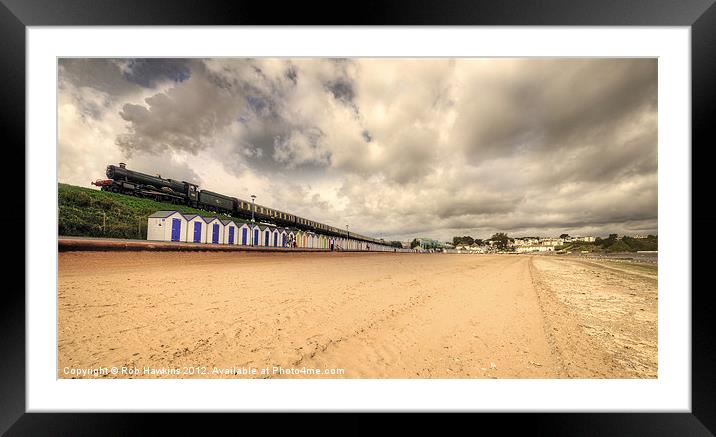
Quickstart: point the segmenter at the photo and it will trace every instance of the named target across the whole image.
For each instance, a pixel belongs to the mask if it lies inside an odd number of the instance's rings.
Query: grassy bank
[[[217,213],[200,210],[186,206],[140,198],[65,184],[58,184],[58,234],[66,236],[77,236],[121,238],[146,239],[147,217],[154,212],[161,210],[174,210],[187,214],[193,213],[200,214],[205,217],[213,217],[230,218]]]
[[[641,251],[654,251],[658,250],[658,238],[655,236],[650,236],[644,239],[639,239],[628,237],[624,237],[621,239],[612,238],[608,239],[598,239],[593,243],[586,243],[582,242],[574,243],[570,243],[554,248],[557,250],[573,252],[608,253],[634,252]]]

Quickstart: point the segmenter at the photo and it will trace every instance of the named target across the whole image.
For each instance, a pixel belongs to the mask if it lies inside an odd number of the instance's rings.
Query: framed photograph
[[[3,312],[2,430],[12,434],[131,433],[139,424],[138,412],[474,412],[484,422],[554,434],[632,435],[636,433],[710,435],[715,430],[712,325],[705,289],[693,287],[699,262],[691,235],[709,235],[710,215],[691,211],[709,185],[691,153],[707,148],[714,93],[716,8],[712,2],[602,4],[582,2],[460,4],[448,9],[438,4],[384,6],[332,23],[324,16],[304,26],[264,26],[265,8],[243,2],[202,6],[154,3],[140,7],[102,3],[65,2],[4,2],[1,11],[7,99],[3,116],[18,151],[24,138],[24,173],[8,179],[25,181],[25,288],[11,288]],[[270,21],[286,23],[311,14],[292,5]],[[363,415],[351,419],[352,432],[363,430]],[[520,423],[504,425],[504,413],[520,415]],[[141,420],[167,422],[166,415],[142,415]],[[173,418],[169,429],[183,429],[186,420]],[[11,248],[20,233],[7,232]]]

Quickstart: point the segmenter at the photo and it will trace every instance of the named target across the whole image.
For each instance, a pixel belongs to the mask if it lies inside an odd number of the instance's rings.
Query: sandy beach
[[[657,374],[657,268],[554,256],[358,253],[64,252],[59,254],[58,301],[58,377],[156,378],[288,377],[391,378],[655,378]]]

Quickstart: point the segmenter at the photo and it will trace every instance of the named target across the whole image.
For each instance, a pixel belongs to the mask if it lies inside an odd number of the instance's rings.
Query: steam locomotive
[[[355,239],[377,244],[385,244],[382,240],[360,235],[301,217],[244,200],[205,190],[200,190],[200,186],[188,182],[162,178],[160,174],[154,176],[126,169],[126,163],[119,163],[119,166],[108,165],[106,169],[106,179],[92,182],[94,186],[99,186],[101,190],[154,199],[154,200],[186,205],[199,209],[218,212],[240,218],[248,219],[255,218],[256,221],[269,223],[285,227],[293,227],[304,230],[313,231],[325,235]]]

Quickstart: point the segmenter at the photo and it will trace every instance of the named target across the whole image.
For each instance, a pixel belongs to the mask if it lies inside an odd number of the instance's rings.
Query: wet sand
[[[656,270],[636,271],[606,263],[542,256],[351,253],[67,252],[59,253],[58,328],[58,378],[82,377],[205,378],[238,377],[271,378],[283,377],[404,378],[656,378],[657,303]]]

